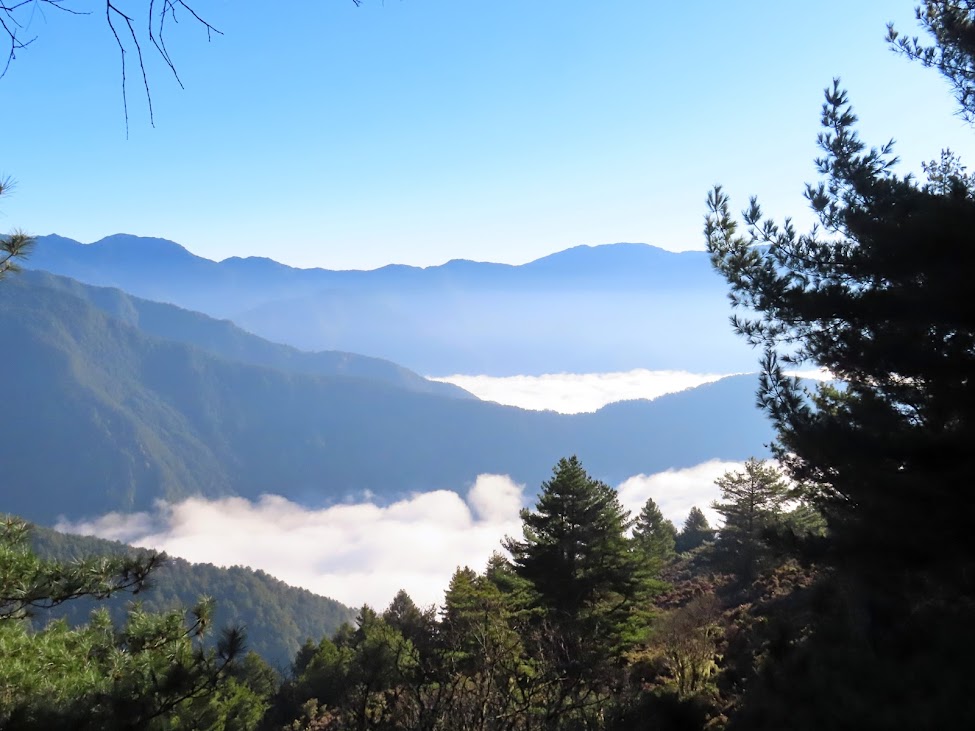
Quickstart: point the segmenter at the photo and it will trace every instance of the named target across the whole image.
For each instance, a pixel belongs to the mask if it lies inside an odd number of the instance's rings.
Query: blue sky
[[[97,11],[88,18],[36,12],[29,30],[38,36],[0,82],[5,113],[0,141],[0,173],[16,178],[17,190],[0,204],[0,231],[20,227],[38,234],[57,233],[88,242],[116,232],[171,238],[202,256],[260,255],[298,266],[370,268],[392,262],[430,266],[455,257],[519,263],[578,244],[641,241],[676,250],[701,247],[705,193],[721,182],[741,208],[757,193],[768,211],[807,220],[802,183],[816,179],[812,162],[823,88],[839,74],[857,109],[864,137],[879,144],[893,137],[907,170],[949,146],[975,167],[975,134],[958,119],[946,84],[940,77],[892,54],[883,39],[888,20],[915,33],[912,0],[720,1],[669,3],[644,0],[371,0],[357,9],[350,0],[311,0],[271,3],[198,0],[192,5],[225,34],[208,43],[204,32],[184,18],[169,40],[186,88],[181,91],[153,54],[147,55],[157,126],[150,127],[135,67],[129,67],[129,136],[126,140],[116,48],[95,0],[75,0],[73,7]],[[148,0],[130,0],[125,6],[141,14]]]

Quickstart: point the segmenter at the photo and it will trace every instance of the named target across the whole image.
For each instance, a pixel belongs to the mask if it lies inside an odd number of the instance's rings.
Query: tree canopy
[[[652,498],[648,498],[635,521],[633,531],[633,540],[638,550],[642,552],[646,558],[652,565],[654,571],[658,571],[665,563],[672,559],[675,553],[677,531],[672,522],[664,518],[662,513]]]
[[[714,532],[702,510],[695,505],[690,511],[680,531],[676,537],[676,550],[681,553],[693,550],[714,538]]]
[[[975,272],[975,184],[958,158],[948,150],[924,166],[924,178],[899,174],[892,142],[871,148],[856,132],[857,117],[838,79],[825,92],[817,167],[823,179],[806,187],[806,197],[819,222],[803,234],[787,219],[780,223],[766,217],[754,197],[739,219],[732,215],[729,197],[719,186],[709,194],[705,233],[714,266],[729,281],[735,329],[763,354],[758,400],[778,429],[773,453],[826,516],[828,531],[823,597],[829,597],[804,632],[807,639],[771,659],[737,719],[740,728],[817,727],[910,728],[965,725],[975,719],[975,706],[951,670],[955,658],[975,653],[975,638],[965,617],[975,606],[975,554],[970,537],[975,498],[971,480],[975,464],[975,311],[969,291]],[[968,0],[928,0],[917,14],[934,39],[933,47],[888,31],[895,49],[941,71],[953,83],[963,116],[972,122],[975,57],[975,4]],[[784,369],[813,365],[827,370],[834,380],[809,390]],[[923,688],[904,682],[904,678],[923,679]]]
[[[640,582],[633,555],[629,549],[626,533],[630,526],[629,514],[620,503],[614,489],[587,474],[576,456],[559,461],[550,480],[543,483],[534,511],[522,510],[523,540],[507,539],[505,545],[513,558],[516,573],[533,585],[538,596],[538,604],[558,623],[583,622],[572,631],[583,633],[605,627],[609,614],[618,615],[638,594]]]
[[[104,598],[119,592],[140,592],[151,572],[163,562],[166,556],[149,551],[139,556],[101,557],[65,562],[39,560],[29,548],[27,524],[8,517],[0,528],[0,726],[6,729],[74,728],[79,729],[148,729],[181,715],[188,720],[215,709],[216,699],[228,679],[232,661],[241,653],[245,636],[237,629],[227,629],[214,647],[208,648],[202,643],[209,630],[213,602],[204,598],[193,610],[149,613],[134,605],[121,625],[113,624],[106,610],[95,612],[86,626],[71,630],[65,622],[52,622],[38,630],[31,623],[33,613],[82,597]],[[248,701],[237,698],[234,702],[261,702],[254,696]]]

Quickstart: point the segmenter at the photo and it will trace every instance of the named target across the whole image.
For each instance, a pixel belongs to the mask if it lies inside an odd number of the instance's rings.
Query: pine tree
[[[681,530],[676,536],[676,550],[681,553],[693,550],[714,538],[714,531],[710,526],[705,515],[698,507],[694,506],[690,511]]]
[[[738,332],[765,352],[758,397],[778,431],[773,450],[791,478],[806,485],[828,521],[828,536],[818,605],[807,626],[788,628],[792,636],[806,638],[771,654],[730,727],[735,728],[962,728],[975,724],[975,705],[967,678],[956,671],[975,653],[975,633],[969,620],[975,608],[975,551],[971,539],[971,517],[975,512],[975,305],[970,292],[975,273],[975,184],[956,156],[944,150],[940,160],[923,166],[927,181],[897,175],[892,143],[869,149],[855,131],[856,117],[837,79],[825,94],[817,166],[824,180],[805,189],[819,226],[801,235],[788,219],[780,225],[765,217],[755,199],[743,213],[744,231],[730,212],[729,197],[718,187],[709,195],[705,232],[713,263],[730,283],[732,303],[749,314],[732,318]],[[918,15],[935,40],[932,47],[889,33],[902,52],[942,71],[955,86],[963,115],[972,121],[975,110],[975,4],[969,0],[927,0]],[[810,391],[783,369],[805,365],[825,368],[837,380]]]
[[[922,26],[934,40],[934,45],[926,45],[920,42],[917,37],[902,37],[892,25],[888,25],[888,40],[891,45],[910,59],[919,61],[925,66],[935,68],[945,76],[952,85],[963,117],[969,122],[975,122],[975,4],[970,0],[925,0],[923,6],[916,8],[916,16]]]
[[[629,513],[621,505],[613,488],[588,476],[577,457],[559,460],[551,480],[544,482],[534,511],[522,510],[523,540],[505,539],[505,548],[512,554],[515,573],[532,584],[537,607],[544,612],[547,622],[557,630],[567,658],[578,670],[587,665],[592,669],[611,658],[617,645],[626,634],[626,624],[631,618],[631,611],[645,585],[637,558],[630,548],[626,533],[630,526]]]
[[[652,574],[659,573],[660,568],[673,558],[675,554],[676,538],[677,532],[672,522],[664,518],[659,508],[651,497],[645,504],[636,520],[633,532],[633,542],[639,553],[648,561]]]
[[[26,257],[34,243],[34,239],[22,231],[15,231],[11,234],[0,236],[0,280],[9,272],[19,271],[18,260]],[[9,178],[0,178],[0,197],[9,194],[14,182]]]
[[[759,461],[752,458],[747,461],[742,471],[729,471],[715,481],[721,492],[721,500],[713,503],[712,508],[724,517],[724,523],[720,530],[716,547],[720,559],[748,578],[752,576],[762,562],[769,554],[764,539],[764,533],[784,526],[787,504],[792,496],[791,487],[778,470],[763,460]]]
[[[808,188],[807,196],[820,218],[821,228],[800,237],[790,224],[780,227],[763,217],[756,201],[744,215],[748,234],[738,236],[726,196],[718,189],[711,195],[707,234],[714,263],[731,283],[733,302],[757,313],[753,319],[735,318],[736,327],[749,341],[766,349],[759,398],[777,426],[776,454],[794,479],[812,485],[829,522],[836,562],[880,579],[878,569],[913,567],[941,575],[945,582],[975,593],[975,578],[968,569],[975,557],[968,540],[975,493],[969,487],[975,457],[975,312],[970,295],[975,259],[969,233],[975,228],[975,193],[961,169],[944,171],[936,186],[896,176],[891,146],[868,150],[853,129],[856,119],[838,82],[827,93],[820,144],[825,154],[818,164],[827,181]],[[784,375],[781,364],[823,366],[843,384],[825,385],[809,396],[797,380]]]
[[[187,614],[179,610],[158,614],[145,612],[137,605],[130,610],[123,626],[114,627],[106,610],[97,611],[86,626],[73,630],[64,622],[53,622],[38,631],[31,625],[30,615],[81,597],[105,598],[119,592],[143,590],[150,574],[166,557],[152,552],[131,556],[83,559],[71,563],[40,560],[29,548],[27,523],[7,518],[0,527],[0,727],[7,729],[75,728],[80,729],[147,729],[177,716],[198,727],[196,715],[221,714],[232,705],[252,716],[263,704],[250,691],[229,692],[227,682],[232,662],[243,649],[243,633],[228,629],[212,649],[203,644],[212,613],[212,601],[205,600]]]

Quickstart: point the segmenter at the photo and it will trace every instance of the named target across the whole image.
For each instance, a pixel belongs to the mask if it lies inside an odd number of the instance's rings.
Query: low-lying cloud
[[[459,565],[482,570],[491,554],[500,550],[503,536],[521,536],[520,510],[530,498],[523,487],[504,475],[480,475],[464,495],[444,490],[416,494],[411,498],[383,506],[368,501],[319,509],[305,508],[280,496],[266,495],[255,502],[240,498],[211,499],[190,498],[177,503],[159,503],[154,511],[128,514],[111,513],[89,521],[59,523],[57,530],[90,535],[161,550],[188,560],[225,566],[242,565],[265,571],[286,582],[338,600],[353,607],[366,603],[383,609],[399,589],[404,589],[421,605],[440,604],[451,575]],[[718,494],[713,480],[727,470],[740,468],[740,463],[712,461],[693,468],[632,477],[618,487],[621,502],[635,514],[651,496],[679,528],[693,504],[705,509]]]
[[[621,503],[636,516],[648,499],[652,497],[665,517],[670,520],[680,529],[692,507],[698,507],[703,511],[712,527],[716,527],[720,521],[720,515],[710,507],[712,502],[720,497],[720,492],[714,481],[727,472],[741,471],[745,467],[743,462],[712,460],[687,469],[669,470],[651,475],[637,475],[629,478],[619,485],[617,489]]]
[[[286,582],[358,607],[364,603],[384,608],[399,589],[406,589],[418,604],[439,603],[453,570],[464,564],[481,571],[493,551],[499,550],[502,536],[520,532],[519,512],[524,500],[524,488],[502,475],[480,475],[464,496],[445,490],[422,493],[384,507],[372,503],[342,504],[322,509],[308,509],[277,495],[265,495],[255,502],[236,497],[213,500],[190,498],[177,503],[158,503],[153,513],[109,514],[90,521],[59,523],[57,530],[96,536],[161,550],[188,560],[225,566],[242,565],[263,570]]]
[[[731,374],[695,373],[685,371],[637,369],[623,372],[575,374],[562,373],[533,376],[522,375],[503,377],[480,375],[454,375],[430,378],[436,381],[449,382],[467,390],[481,399],[532,410],[550,410],[567,414],[593,412],[606,405],[620,401],[638,399],[650,399],[719,380]]]
[[[538,376],[519,375],[502,377],[458,374],[440,377],[427,377],[431,380],[452,383],[472,393],[480,399],[531,410],[549,410],[566,414],[589,413],[615,402],[639,399],[652,399],[716,381],[734,374],[696,373],[686,371],[637,369],[620,372],[576,374],[570,373],[545,374]],[[833,377],[823,369],[792,370],[787,374],[814,380],[828,380]]]

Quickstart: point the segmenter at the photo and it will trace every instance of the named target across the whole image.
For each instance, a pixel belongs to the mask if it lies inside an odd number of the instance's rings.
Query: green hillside
[[[464,398],[474,398],[470,393],[453,384],[431,381],[390,361],[339,351],[305,352],[289,346],[271,342],[243,330],[228,320],[220,320],[169,304],[142,299],[115,288],[90,286],[69,278],[42,271],[29,270],[21,273],[19,280],[22,285],[42,287],[68,293],[147,334],[197,347],[217,356],[245,364],[271,367],[282,371],[312,375],[355,377],[384,382],[412,391]],[[12,280],[5,286],[16,286]]]
[[[262,571],[239,566],[221,568],[208,564],[191,563],[180,558],[170,558],[169,562],[154,573],[149,589],[134,597],[123,593],[105,601],[82,599],[65,603],[40,615],[44,619],[63,617],[74,625],[86,622],[94,607],[108,607],[117,624],[123,620],[126,607],[134,600],[140,601],[146,610],[156,611],[193,606],[204,594],[216,600],[214,623],[218,628],[237,624],[246,630],[248,647],[280,670],[286,669],[303,642],[333,633],[341,624],[354,619],[355,612],[336,601],[290,586]],[[91,537],[64,534],[37,526],[32,533],[34,549],[44,558],[67,561],[83,556],[97,556],[137,550],[119,543]]]

